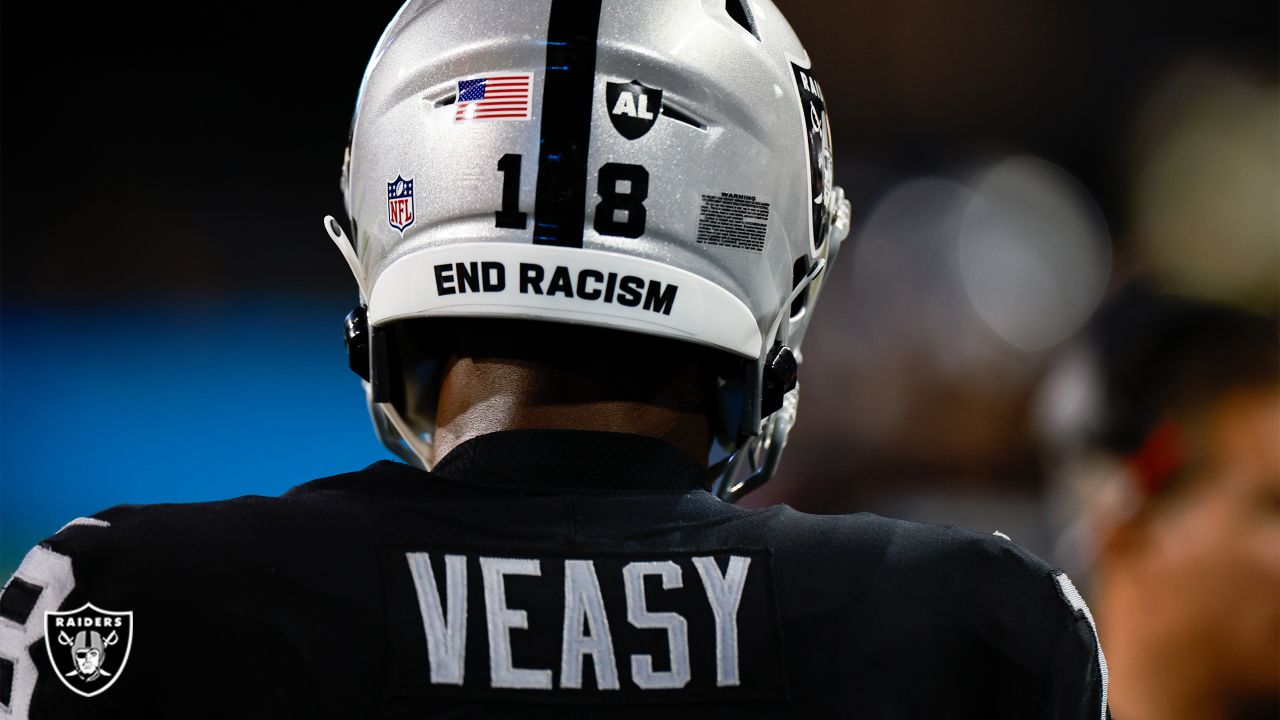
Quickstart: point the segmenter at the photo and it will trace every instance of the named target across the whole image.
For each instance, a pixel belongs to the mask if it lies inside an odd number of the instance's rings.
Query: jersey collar
[[[584,490],[639,490],[677,492],[709,488],[708,471],[671,445],[658,439],[632,434],[597,431],[561,430],[510,430],[481,435],[459,445],[433,467],[433,474],[458,483],[531,488]]]

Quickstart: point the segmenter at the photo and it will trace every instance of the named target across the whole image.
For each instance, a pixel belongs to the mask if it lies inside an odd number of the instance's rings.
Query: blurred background
[[[1006,0],[829,3],[778,0],[811,54],[833,120],[837,176],[854,204],[854,231],[836,261],[805,347],[801,417],[779,475],[746,504],[786,503],[816,513],[863,511],[1001,532],[1050,559],[1087,575],[1092,556],[1063,541],[1087,501],[1063,499],[1061,479],[1109,401],[1100,345],[1146,331],[1145,315],[1124,312],[1177,298],[1266,320],[1275,316],[1280,282],[1280,109],[1276,3],[1229,0],[1190,3]],[[346,368],[339,325],[355,299],[354,283],[320,225],[322,215],[341,212],[337,175],[362,68],[397,2],[364,3],[357,9],[229,2],[164,7],[11,3],[3,7],[0,231],[0,576],[8,577],[28,547],[72,519],[115,503],[206,500],[248,493],[275,494],[314,477],[351,470],[388,455],[373,438],[358,384]],[[1257,593],[1280,594],[1279,571],[1259,581]],[[1268,615],[1261,631],[1280,637],[1280,620]],[[1108,324],[1113,306],[1137,321]]]

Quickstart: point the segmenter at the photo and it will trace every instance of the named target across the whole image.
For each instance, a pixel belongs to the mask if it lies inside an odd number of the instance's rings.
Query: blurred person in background
[[[1050,375],[1044,396],[1046,429],[1055,451],[1054,509],[1064,528],[1055,555],[1072,574],[1082,578],[1106,645],[1112,674],[1111,697],[1116,716],[1134,720],[1275,718],[1280,710],[1280,376],[1276,321],[1226,306],[1129,289],[1098,313],[1089,342],[1065,358]]]

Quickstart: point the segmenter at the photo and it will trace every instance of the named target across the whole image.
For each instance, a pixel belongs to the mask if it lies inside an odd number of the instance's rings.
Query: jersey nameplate
[[[645,701],[782,697],[784,687],[780,640],[768,552],[760,550],[719,550],[672,555],[618,556],[518,556],[494,553],[400,548],[384,556],[394,693],[582,702]]]

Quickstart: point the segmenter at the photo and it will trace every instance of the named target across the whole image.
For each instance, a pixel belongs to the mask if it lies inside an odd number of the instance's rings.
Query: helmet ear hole
[[[759,33],[753,18],[751,10],[747,0],[726,0],[725,7],[726,11],[731,18],[758,40],[760,39]]]
[[[344,324],[344,342],[348,355],[348,362],[350,369],[365,381],[370,382],[370,342],[367,315],[367,309],[363,306],[357,306],[346,316]]]
[[[370,368],[371,372],[370,382],[373,402],[388,403],[398,408],[404,407],[404,385],[401,373],[401,363],[397,348],[396,328],[392,325],[373,328],[371,334]]]
[[[784,396],[797,385],[798,363],[791,349],[777,342],[767,358],[762,380],[761,413],[762,418],[772,414],[783,406]]]
[[[745,416],[747,411],[748,375],[755,371],[754,363],[748,362],[740,358],[726,356],[724,361],[716,370],[715,375],[716,389],[714,403],[714,421],[713,426],[716,442],[731,453],[740,447],[743,441]]]
[[[804,281],[809,269],[809,258],[805,255],[800,255],[794,262],[792,271],[793,281],[793,289],[797,287]],[[809,295],[809,288],[806,286],[796,297],[791,303],[790,312],[790,317],[795,318],[803,312],[806,306]]]

